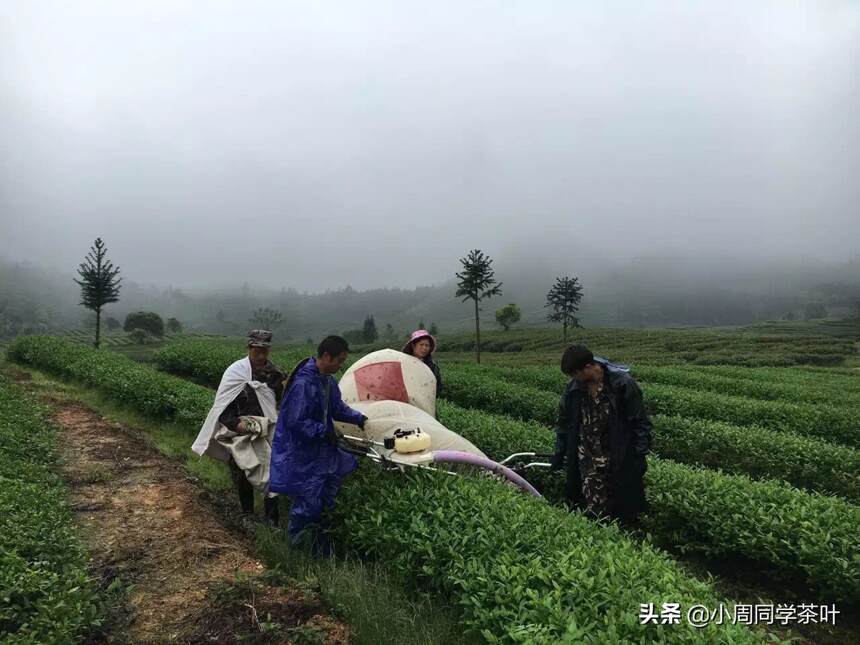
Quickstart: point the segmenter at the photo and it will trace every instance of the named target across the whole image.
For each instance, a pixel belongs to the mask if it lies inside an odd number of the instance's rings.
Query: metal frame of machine
[[[530,469],[549,468],[550,464],[544,461],[526,461],[530,459],[544,459],[549,455],[527,452],[515,453],[500,462],[495,462],[483,456],[463,451],[444,450],[438,451],[428,450],[404,456],[381,442],[357,436],[341,434],[338,442],[340,447],[351,454],[367,458],[387,469],[396,469],[402,472],[409,468],[414,468],[441,472],[457,476],[463,474],[440,466],[444,464],[459,464],[477,468],[483,472],[497,476],[527,493],[533,496],[541,498],[541,494],[520,473]],[[507,465],[512,463],[513,469]]]

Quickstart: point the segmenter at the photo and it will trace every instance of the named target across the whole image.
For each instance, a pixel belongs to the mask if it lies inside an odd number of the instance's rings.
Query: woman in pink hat
[[[425,363],[431,370],[436,378],[437,385],[436,390],[437,397],[441,395],[443,391],[443,386],[439,367],[432,358],[432,354],[435,350],[437,344],[435,338],[426,330],[421,329],[413,332],[408,343],[403,347],[402,351],[417,358]]]

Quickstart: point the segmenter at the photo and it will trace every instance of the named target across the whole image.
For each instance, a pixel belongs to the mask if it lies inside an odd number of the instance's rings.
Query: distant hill
[[[822,306],[827,317],[849,317],[860,308],[860,261],[824,266],[774,266],[756,269],[724,265],[709,267],[670,258],[644,259],[592,269],[582,278],[585,290],[580,316],[585,327],[738,326],[785,320],[786,333],[803,317],[810,302]],[[140,284],[126,275],[119,302],[106,308],[104,315],[122,321],[128,312],[140,310],[156,311],[164,318],[177,317],[188,332],[241,335],[251,326],[249,318],[258,306],[281,310],[286,322],[274,331],[282,338],[295,341],[360,327],[365,317],[372,314],[381,334],[390,323],[399,339],[423,322],[428,326],[434,323],[446,333],[470,330],[474,325],[472,304],[459,302],[454,282],[408,289],[375,289],[360,291],[347,287],[322,293],[303,293],[291,288],[271,289],[246,284],[239,288],[220,288],[215,284],[189,290]],[[73,276],[45,270],[37,266],[0,262],[0,337],[8,338],[21,333],[48,332],[91,327],[92,314],[79,306],[79,289],[72,281]],[[556,275],[548,267],[500,262],[497,272],[503,284],[503,296],[482,302],[482,324],[486,330],[495,329],[494,311],[508,302],[518,303],[523,313],[520,328],[546,325],[545,295]]]

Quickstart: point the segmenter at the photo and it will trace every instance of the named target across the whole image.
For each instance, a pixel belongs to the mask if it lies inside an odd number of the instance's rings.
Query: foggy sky
[[[96,236],[102,236],[126,277],[182,287],[248,282],[313,290],[350,284],[356,288],[438,283],[453,276],[458,258],[475,246],[492,255],[503,278],[527,258],[573,274],[597,263],[669,252],[691,257],[847,259],[860,251],[860,2],[541,2],[200,2],[159,1],[51,2],[5,0],[0,9],[0,256],[72,271]]]

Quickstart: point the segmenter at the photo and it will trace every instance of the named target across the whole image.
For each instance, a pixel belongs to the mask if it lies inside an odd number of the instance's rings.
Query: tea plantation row
[[[860,508],[839,499],[808,494],[776,481],[756,482],[744,477],[707,471],[653,458],[647,480],[649,500],[653,509],[650,525],[664,543],[714,554],[738,554],[765,561],[782,568],[803,571],[811,585],[826,591],[831,597],[860,598],[860,537],[856,531],[860,516]],[[537,423],[525,423],[440,402],[440,418],[449,428],[470,439],[491,455],[500,458],[519,451],[552,451],[554,434]],[[835,452],[824,452],[823,461],[836,462],[841,471],[831,479],[834,487],[844,486],[856,495],[856,471],[837,462],[846,455],[857,463],[856,452],[846,448],[832,447],[822,441],[822,448],[833,448]],[[483,389],[493,395],[479,403],[497,405],[499,410],[510,409],[511,401],[506,395],[505,383],[490,383]],[[224,348],[216,348],[204,363],[211,369],[210,377],[220,373],[230,360]],[[780,466],[798,476],[818,477],[794,456],[786,452]],[[525,411],[537,394],[552,396],[546,393],[528,391],[531,398],[516,399]],[[180,345],[171,349],[174,365],[183,351]],[[742,464],[744,448],[742,443],[734,448]],[[694,428],[685,432],[692,443],[698,439]],[[216,354],[222,362],[219,370],[210,362]],[[193,360],[189,354],[185,370],[192,369]],[[469,400],[464,403],[471,407],[486,407]],[[678,421],[670,418],[662,427],[670,427]],[[808,439],[796,437],[802,448]],[[195,352],[205,353],[205,347],[197,346]],[[766,455],[767,447],[762,443],[761,449]],[[819,476],[827,480],[826,471]]]
[[[576,329],[569,342],[586,344],[596,352],[612,356],[616,360],[665,365],[685,362],[700,365],[784,366],[807,364],[820,365],[837,365],[843,362],[844,357],[857,354],[852,339],[821,335],[765,335],[731,331],[659,329],[647,330],[625,329]],[[565,346],[557,330],[524,329],[505,332],[491,332],[483,334],[482,349],[487,352],[498,352],[500,357],[513,356],[520,352],[561,352]],[[471,333],[445,337],[440,349],[444,352],[470,352],[474,350],[474,339]]]
[[[644,390],[645,402],[651,413],[690,417],[720,421],[742,426],[756,426],[778,431],[788,431],[854,447],[860,447],[860,435],[857,415],[850,409],[835,405],[808,406],[779,401],[764,401],[700,391],[687,388],[651,383]],[[505,371],[505,380],[493,377],[493,367],[457,365],[448,367],[443,374],[449,396],[463,405],[508,413],[519,418],[535,419],[550,425],[555,421],[560,392],[543,389],[546,383],[533,377],[532,373],[518,375],[516,370]],[[533,382],[539,386],[523,385],[510,381]]]
[[[591,522],[577,514],[569,514],[490,481],[427,475],[382,475],[374,469],[364,469],[344,488],[337,513],[342,517],[336,537],[352,550],[378,557],[453,599],[462,609],[465,628],[483,633],[488,641],[552,643],[562,640],[599,643],[624,641],[757,643],[763,637],[737,625],[711,625],[701,631],[687,625],[655,626],[638,624],[639,603],[679,602],[683,608],[698,603],[714,607],[719,601],[711,587],[684,574],[668,557],[646,545],[636,545],[614,528]],[[10,357],[86,383],[147,414],[187,421],[190,439],[211,404],[212,392],[107,352],[96,351],[51,338],[23,338],[9,348]]]
[[[0,642],[12,644],[73,643],[102,625],[102,612],[94,583],[88,575],[86,555],[73,529],[72,517],[65,500],[66,491],[63,482],[56,473],[55,431],[45,408],[0,375],[0,537]]]
[[[655,452],[664,457],[685,463],[702,465],[759,478],[781,479],[801,488],[841,495],[852,501],[860,501],[860,451],[813,437],[759,427],[739,426],[722,422],[663,414],[655,415]],[[505,414],[526,420],[536,419],[546,424],[554,423],[559,394],[520,387],[504,382],[520,380],[546,386],[558,379],[546,370],[464,366],[446,366],[445,380],[448,387],[447,396],[461,405]],[[237,348],[203,342],[185,342],[170,345],[157,354],[157,362],[164,370],[189,375],[212,386],[219,381],[224,366],[236,358]],[[304,352],[276,352],[272,357],[287,370],[303,356]],[[564,376],[558,373],[560,384],[564,386]]]
[[[756,399],[812,405],[830,404],[850,408],[860,415],[860,371],[851,376],[835,373],[810,373],[794,368],[768,368],[767,372],[748,368],[677,365],[669,366],[633,365],[632,373],[640,383],[654,383]],[[561,373],[558,364],[545,367],[525,367],[513,368],[508,366],[482,365],[479,369],[488,375],[560,393],[569,379]],[[475,368],[470,360],[469,365]]]

